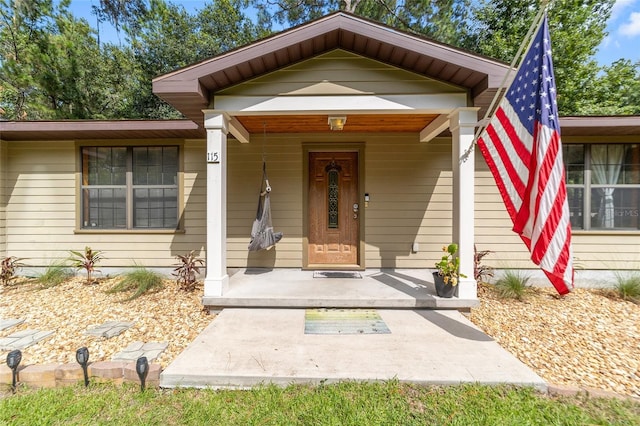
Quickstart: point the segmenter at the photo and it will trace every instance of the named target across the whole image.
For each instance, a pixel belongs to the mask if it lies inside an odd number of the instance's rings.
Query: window
[[[640,230],[640,144],[564,144],[563,149],[571,223],[573,229],[594,230]]]
[[[175,229],[178,225],[178,146],[145,146],[143,147],[83,147],[81,152],[82,156],[82,184],[81,188],[82,222],[82,229]]]

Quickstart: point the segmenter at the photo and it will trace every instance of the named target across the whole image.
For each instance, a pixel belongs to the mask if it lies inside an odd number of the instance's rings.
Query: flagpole
[[[508,71],[505,75],[484,116],[480,123],[482,123],[477,129],[473,140],[473,144],[477,143],[477,139],[488,124],[489,118],[499,100],[503,97],[506,92],[506,84],[510,75],[519,67],[524,52],[528,51],[532,44],[535,32],[540,26],[550,0],[542,0],[540,8],[521,44],[511,63]],[[515,67],[516,62],[518,62],[518,67]]]

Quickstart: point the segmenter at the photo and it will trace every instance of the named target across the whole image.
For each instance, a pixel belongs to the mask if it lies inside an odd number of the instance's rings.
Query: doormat
[[[356,271],[314,271],[313,278],[340,278],[338,279],[345,278],[362,278],[361,274]]]
[[[319,334],[342,335],[367,334],[390,334],[391,332],[376,310],[372,309],[335,309],[320,308],[316,309],[307,309],[305,313],[305,334]]]

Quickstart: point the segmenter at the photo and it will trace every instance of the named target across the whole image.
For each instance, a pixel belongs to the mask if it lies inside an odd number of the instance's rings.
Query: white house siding
[[[6,165],[7,149],[7,143],[1,140],[0,141],[0,258],[4,258],[6,255],[6,209],[5,186]]]
[[[441,247],[452,241],[452,194],[451,147],[449,139],[437,139],[427,143],[419,143],[415,135],[407,136],[390,135],[373,138],[367,142],[366,159],[366,178],[364,191],[370,194],[371,200],[366,210],[366,263],[368,267],[400,268],[431,267],[440,255]],[[415,242],[419,249],[414,254],[412,247]]]
[[[302,207],[303,187],[303,169],[301,140],[298,135],[274,135],[264,138],[260,135],[253,135],[251,144],[242,144],[235,140],[228,140],[228,170],[227,251],[228,267],[294,267],[298,268],[302,266],[303,222]],[[271,188],[271,208],[274,230],[283,232],[284,238],[271,250],[248,253],[248,247],[252,225],[255,218],[260,187],[262,180],[262,163],[263,153],[267,163],[267,170]]]
[[[216,93],[216,96],[224,95],[247,96],[270,96],[282,94],[314,94],[325,95],[329,93],[356,94],[405,94],[409,95],[420,94],[456,94],[465,93],[465,90],[453,85],[441,82],[339,49],[313,58],[223,90]],[[327,82],[336,86],[322,85]]]
[[[137,264],[147,267],[167,267],[176,262],[173,256],[195,250],[204,255],[206,217],[205,206],[205,182],[204,141],[185,142],[184,147],[184,206],[185,232],[90,232],[76,231],[77,189],[77,153],[80,145],[93,145],[97,142],[50,141],[46,142],[8,142],[6,187],[8,202],[6,214],[6,249],[8,254],[26,259],[24,263],[34,267],[42,267],[67,258],[70,250],[83,250],[85,246],[104,252],[105,260],[100,263],[104,267],[122,268]],[[184,141],[108,141],[109,145],[164,143],[181,145]]]
[[[506,211],[492,175],[480,153],[476,152],[475,215],[476,245],[479,250],[490,250],[495,252],[484,258],[484,263],[500,269],[538,269],[530,260],[528,251],[519,236],[512,232],[512,223]],[[634,231],[607,232],[574,230],[572,241],[576,271],[585,270],[640,270],[640,232]],[[600,142],[612,139],[605,137],[573,138],[564,138],[564,142]],[[620,142],[625,139],[616,139]]]
[[[305,189],[304,146],[329,150],[333,147],[338,150],[348,149],[349,143],[364,146],[360,166],[364,168],[364,180],[360,182],[361,204],[361,220],[365,221],[363,238],[365,242],[364,265],[369,268],[389,267],[408,268],[430,267],[440,254],[441,246],[451,241],[452,228],[451,213],[451,163],[450,142],[444,138],[426,144],[418,142],[417,135],[392,134],[378,135],[373,134],[359,135],[333,133],[321,135],[269,135],[266,139],[254,136],[250,144],[241,144],[234,140],[228,142],[228,267],[302,267],[304,237],[303,196]],[[272,187],[271,204],[274,229],[284,233],[283,239],[271,250],[251,253],[247,251],[251,226],[255,216],[262,173],[262,153],[266,156],[268,176]],[[363,197],[366,191],[370,196],[369,206],[365,208]],[[411,249],[414,242],[419,244],[419,251],[413,254]]]

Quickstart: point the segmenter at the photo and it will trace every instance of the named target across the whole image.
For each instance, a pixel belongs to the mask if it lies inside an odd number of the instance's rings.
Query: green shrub
[[[48,288],[56,286],[60,284],[74,275],[73,271],[70,267],[65,264],[61,262],[55,262],[50,265],[47,268],[44,272],[36,276],[35,282],[39,284],[41,288]]]
[[[505,298],[512,299],[521,300],[529,286],[528,283],[531,278],[521,271],[506,270],[502,276],[495,282],[495,288],[501,298]]]
[[[616,281],[614,287],[620,298],[637,303],[640,303],[640,274],[636,273],[626,274],[616,273]]]
[[[152,271],[140,266],[137,267],[131,271],[123,275],[119,282],[106,292],[109,293],[128,292],[133,291],[132,295],[122,301],[129,301],[137,298],[148,292],[156,291],[162,288],[163,282],[163,276],[156,272]]]

